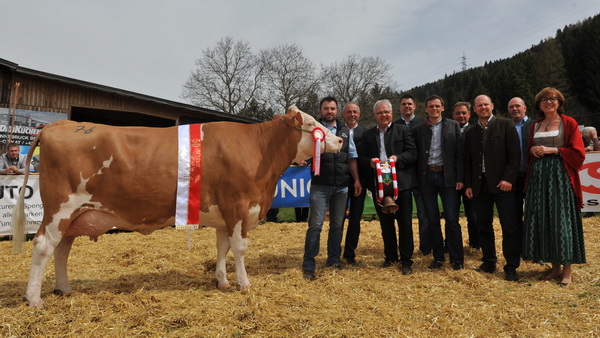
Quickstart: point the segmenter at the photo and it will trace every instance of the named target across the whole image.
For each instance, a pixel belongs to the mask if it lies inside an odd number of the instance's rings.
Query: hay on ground
[[[519,270],[521,282],[504,282],[499,227],[497,223],[498,273],[488,274],[473,271],[480,263],[480,252],[466,249],[466,269],[454,272],[447,263],[440,271],[427,270],[431,258],[415,253],[414,273],[405,277],[395,268],[382,269],[382,243],[378,221],[363,222],[358,251],[359,266],[338,270],[325,267],[327,222],[323,230],[316,281],[310,282],[303,279],[301,269],[306,223],[266,223],[251,232],[246,260],[247,270],[253,287],[247,295],[234,290],[218,291],[214,283],[215,250],[215,232],[212,228],[192,232],[193,250],[187,250],[187,232],[168,228],[147,236],[134,233],[106,234],[95,243],[81,237],[74,242],[69,262],[69,276],[74,292],[68,296],[53,295],[54,279],[53,260],[47,265],[42,292],[45,306],[42,310],[29,308],[23,300],[31,259],[31,242],[26,243],[23,255],[12,255],[10,241],[0,242],[0,256],[3,272],[0,276],[0,336],[128,336],[135,335],[179,337],[188,336],[439,336],[600,336],[600,217],[584,218],[585,237],[588,264],[574,266],[574,284],[562,289],[553,281],[536,280],[548,267],[525,261]],[[235,284],[232,253],[228,257],[228,278]],[[417,225],[414,220],[415,242],[418,242]]]

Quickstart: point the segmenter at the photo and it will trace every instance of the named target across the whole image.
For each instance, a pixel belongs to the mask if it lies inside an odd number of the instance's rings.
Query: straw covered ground
[[[336,270],[323,267],[327,224],[322,235],[322,252],[318,259],[317,279],[311,283],[302,278],[301,267],[306,223],[266,223],[251,232],[246,264],[253,287],[249,293],[217,290],[213,279],[216,253],[214,229],[202,229],[192,233],[192,250],[187,250],[187,232],[168,228],[147,236],[134,233],[104,234],[96,244],[83,237],[76,240],[69,261],[70,279],[75,292],[68,297],[53,295],[54,275],[52,259],[46,270],[42,292],[46,304],[43,309],[29,308],[23,300],[31,259],[31,242],[27,243],[25,252],[19,255],[11,255],[11,242],[0,242],[0,257],[3,271],[0,275],[0,336],[130,336],[134,335],[175,337],[192,336],[412,336],[600,336],[600,216],[583,219],[588,263],[574,268],[574,284],[561,289],[555,282],[536,280],[547,267],[525,261],[519,270],[522,280],[518,283],[504,281],[501,267],[504,263],[500,252],[499,271],[491,275],[473,271],[479,265],[480,253],[466,250],[466,270],[454,271],[446,264],[440,272],[427,270],[431,258],[415,253],[414,273],[405,277],[395,268],[382,269],[382,243],[378,222],[364,222],[358,253],[359,266]],[[236,281],[230,253],[228,260],[229,281]]]

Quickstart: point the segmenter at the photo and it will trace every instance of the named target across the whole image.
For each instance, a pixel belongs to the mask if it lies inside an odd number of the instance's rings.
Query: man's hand
[[[363,187],[362,186],[359,180],[355,180],[354,185],[354,196],[359,196],[362,192]]]
[[[376,167],[376,162],[379,161],[379,158],[372,158],[370,162],[371,167],[375,169]]]
[[[499,184],[496,187],[500,189],[500,190],[505,192],[513,190],[512,189],[512,184],[506,181],[502,180],[501,180]]]
[[[465,191],[465,196],[470,199],[472,199],[473,195],[473,193],[472,188],[467,188]]]
[[[23,172],[20,170],[15,166],[11,166],[6,169],[7,174],[20,174]]]

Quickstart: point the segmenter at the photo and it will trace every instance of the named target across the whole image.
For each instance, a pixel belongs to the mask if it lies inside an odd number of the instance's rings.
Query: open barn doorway
[[[112,110],[92,108],[76,107],[72,107],[71,111],[70,120],[81,122],[87,122],[98,123],[116,126],[136,126],[159,127],[167,127],[176,125],[176,121],[174,120],[143,114],[131,112]]]

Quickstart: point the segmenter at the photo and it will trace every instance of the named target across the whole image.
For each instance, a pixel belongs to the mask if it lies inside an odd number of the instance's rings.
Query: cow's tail
[[[25,225],[26,221],[24,203],[24,198],[30,170],[29,171],[30,165],[32,159],[33,153],[39,142],[42,132],[40,131],[30,146],[26,160],[25,172],[23,184],[20,190],[17,202],[13,210],[12,219],[13,235],[12,239],[13,245],[13,252],[18,253],[22,250],[22,246],[25,239]]]

